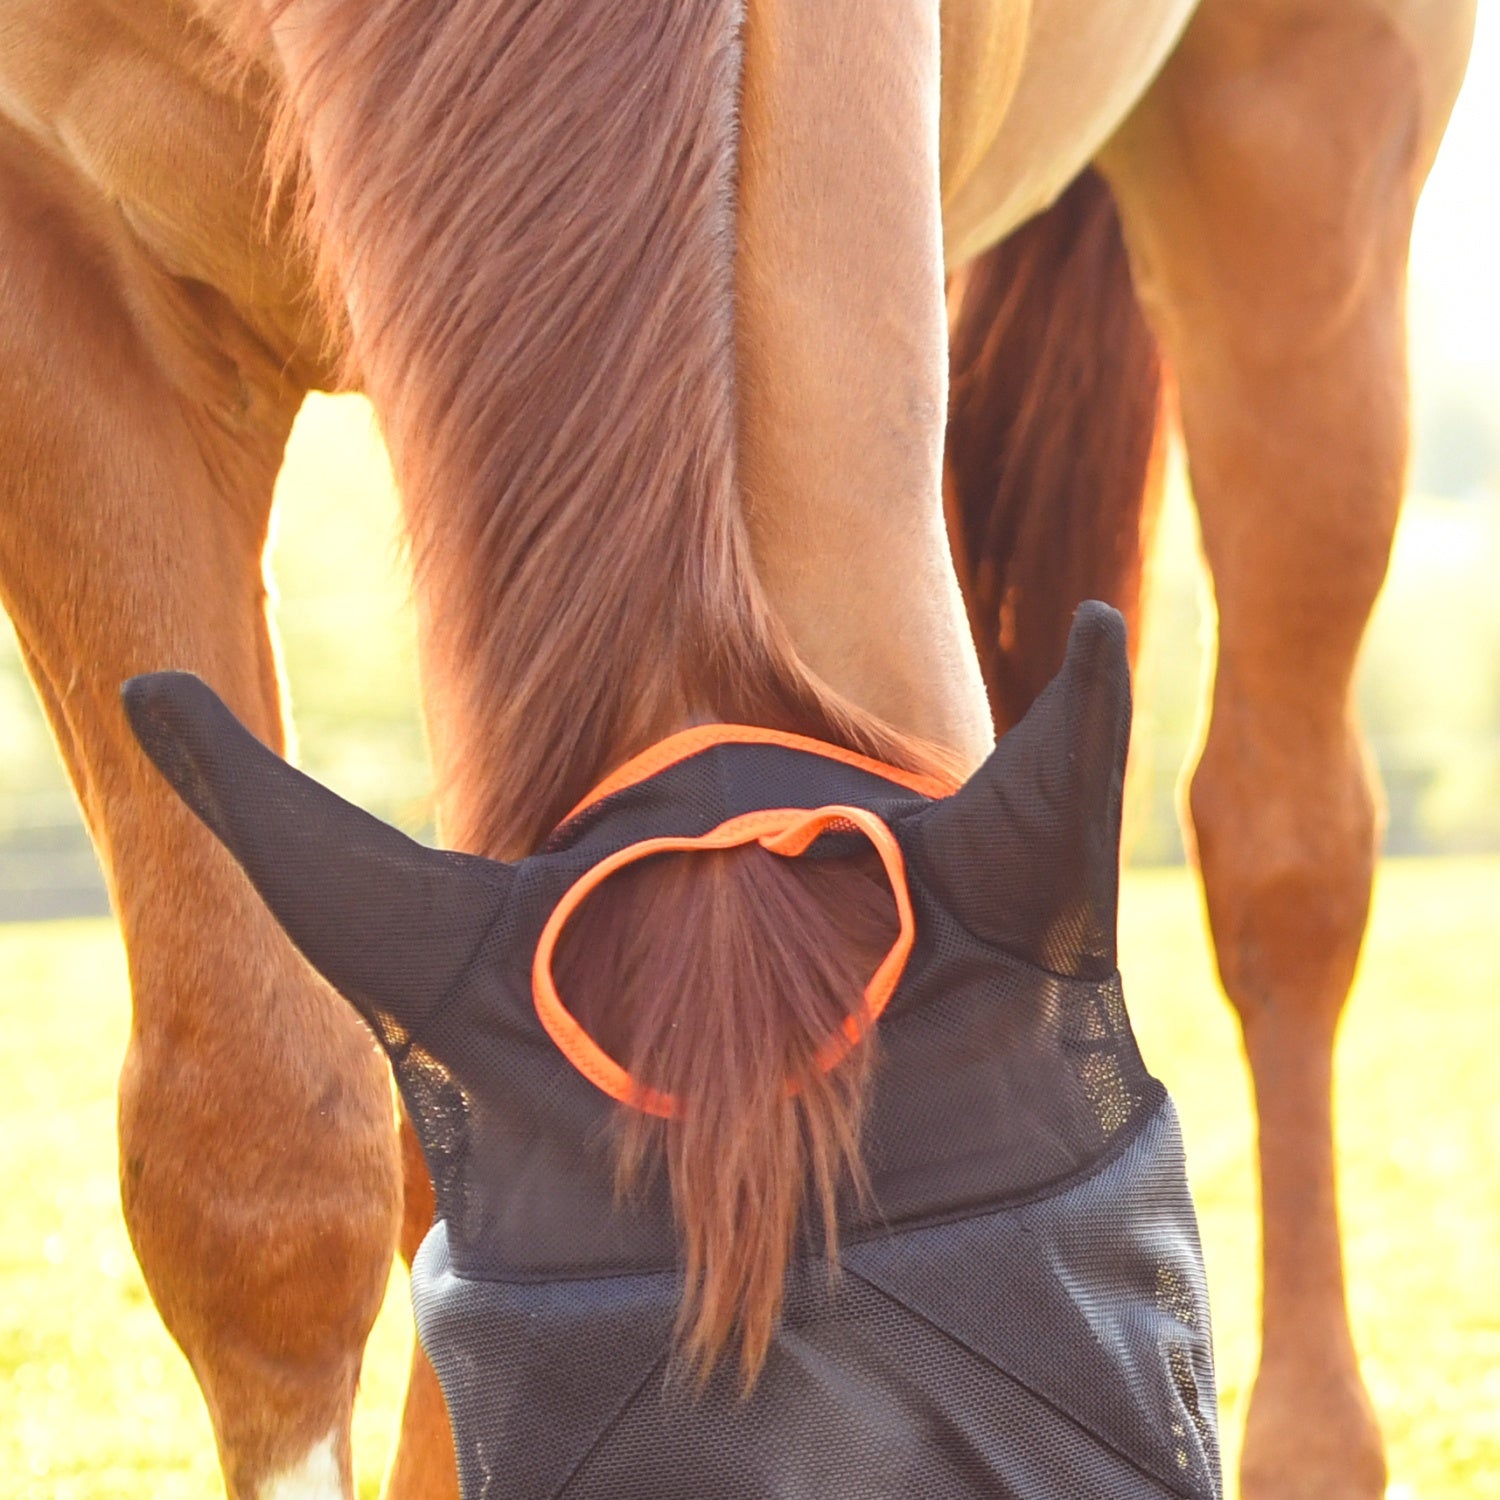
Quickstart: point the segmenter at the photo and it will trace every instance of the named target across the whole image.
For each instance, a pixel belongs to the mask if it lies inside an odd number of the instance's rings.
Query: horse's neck
[[[736,265],[738,456],[750,538],[761,585],[804,662],[832,689],[900,730],[946,746],[972,765],[992,743],[987,708],[943,527],[941,461],[947,366],[939,191],[932,159],[941,67],[936,15],[914,0],[872,7],[864,0],[824,0],[805,6],[749,5],[745,37]]]

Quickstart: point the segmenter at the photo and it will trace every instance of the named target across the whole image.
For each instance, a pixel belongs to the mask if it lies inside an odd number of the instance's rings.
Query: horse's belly
[[[1199,0],[944,0],[944,86],[967,91],[1009,91],[1009,103],[995,109],[992,96],[944,101],[944,126],[982,132],[963,141],[944,140],[943,159],[950,176],[943,184],[945,235],[949,263],[957,266],[994,243],[1050,203],[1098,151],[1140,97],[1176,43]],[[993,48],[997,21],[1024,35],[1012,80],[974,64],[973,58]]]

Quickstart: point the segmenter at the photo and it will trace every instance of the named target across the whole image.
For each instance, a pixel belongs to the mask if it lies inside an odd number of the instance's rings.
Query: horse
[[[238,874],[149,772],[120,712],[120,681],[164,666],[196,670],[273,749],[286,733],[262,567],[274,479],[297,406],[309,389],[363,389],[377,411],[400,484],[412,551],[425,706],[447,843],[500,858],[525,853],[612,767],[684,724],[733,719],[806,734],[897,765],[974,766],[1057,664],[1072,604],[1089,593],[1135,613],[1166,407],[1179,415],[1218,615],[1217,671],[1187,808],[1223,985],[1241,1021],[1258,1110],[1263,1243],[1262,1347],[1240,1477],[1252,1500],[1368,1500],[1384,1490],[1383,1447],[1350,1337],[1338,1233],[1330,1094],[1334,1042],[1366,919],[1380,811],[1349,693],[1358,644],[1388,558],[1406,457],[1403,286],[1412,212],[1463,75],[1474,0],[1148,0],[1125,9],[1051,0],[606,3],[602,0],[11,0],[0,42],[1,594],[100,855],[127,942],[134,1005],[119,1110],[122,1208],[153,1299],[199,1379],[232,1497],[350,1495],[349,1406],[394,1249],[409,1255],[432,1215],[431,1189],[369,1040],[294,954]],[[418,1354],[387,1492],[398,1500],[456,1493],[446,1413]]]

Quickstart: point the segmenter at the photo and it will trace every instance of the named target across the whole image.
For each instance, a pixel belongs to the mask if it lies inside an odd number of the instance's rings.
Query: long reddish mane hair
[[[741,58],[739,0],[671,0],[627,7],[608,0],[330,0],[282,41],[311,62],[286,116],[311,160],[307,223],[339,319],[349,319],[348,361],[379,413],[401,486],[414,558],[428,710],[449,841],[503,858],[531,849],[612,764],[697,717],[797,729],[909,768],[932,769],[932,756],[833,696],[809,676],[774,623],[752,569],[737,483],[734,297],[736,114]],[[655,860],[607,881],[577,915],[558,970],[567,1001],[611,1054],[681,1106],[660,1128],[627,1109],[619,1135],[622,1181],[664,1160],[680,1225],[686,1276],[681,1345],[704,1374],[733,1343],[749,1380],[765,1361],[809,1180],[831,1229],[838,1180],[855,1175],[868,1043],[826,1075],[812,1058],[847,1015],[860,1012],[863,985],[890,942],[895,920],[888,890],[867,867],[784,861],[755,848]]]

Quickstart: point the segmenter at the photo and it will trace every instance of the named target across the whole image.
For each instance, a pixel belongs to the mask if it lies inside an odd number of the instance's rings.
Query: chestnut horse
[[[279,683],[261,573],[273,484],[294,413],[308,389],[359,386],[374,402],[397,469],[413,544],[426,706],[448,842],[503,857],[527,849],[612,764],[695,717],[759,721],[908,759],[918,738],[971,765],[1055,666],[1071,605],[1087,593],[1135,605],[1164,357],[1172,372],[1219,612],[1218,672],[1189,807],[1224,984],[1242,1020],[1259,1109],[1264,1245],[1263,1351],[1244,1452],[1245,1495],[1369,1500],[1383,1491],[1382,1445],[1349,1337],[1337,1224],[1330,1099],[1333,1040],[1365,923],[1379,816],[1349,686],[1400,502],[1406,445],[1402,291],[1412,212],[1464,70],[1474,0],[885,0],[263,0],[8,0],[0,41],[0,588],[108,874],[128,945],[135,1008],[119,1101],[125,1217],[154,1299],[202,1385],[232,1496],[348,1496],[350,1401],[393,1251],[422,1233],[431,1200],[394,1130],[388,1079],[364,1033],[283,941],[245,883],[141,761],[117,701],[123,678],[165,666],[197,670],[269,744],[283,743]],[[418,1356],[389,1492],[406,1500],[455,1488],[441,1397]],[[951,468],[942,471],[950,379],[945,270],[953,270]]]

